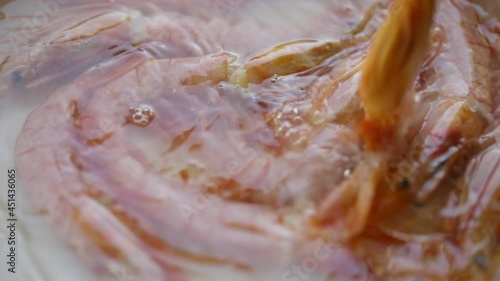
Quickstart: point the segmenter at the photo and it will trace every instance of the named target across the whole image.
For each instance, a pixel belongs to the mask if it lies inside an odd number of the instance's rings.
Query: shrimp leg
[[[393,11],[378,33],[365,62],[359,93],[365,112],[365,118],[360,125],[360,132],[367,144],[367,149],[375,151],[383,148],[384,143],[390,143],[394,136],[402,102],[405,94],[413,84],[427,49],[434,10],[436,5],[434,0],[427,1],[400,1],[400,8]]]

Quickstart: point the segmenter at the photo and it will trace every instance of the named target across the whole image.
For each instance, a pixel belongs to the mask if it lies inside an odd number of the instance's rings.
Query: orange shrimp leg
[[[435,0],[420,1],[416,0],[395,0],[397,1],[389,17],[379,31],[364,64],[364,68],[359,93],[365,112],[365,117],[359,126],[359,130],[366,143],[368,150],[374,151],[379,150],[390,144],[395,135],[396,127],[401,114],[400,109],[406,92],[408,92],[415,79],[428,46],[431,25],[435,7]]]

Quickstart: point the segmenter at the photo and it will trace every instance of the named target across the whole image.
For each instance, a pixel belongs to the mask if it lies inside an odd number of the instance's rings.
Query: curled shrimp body
[[[280,280],[351,281],[414,280],[492,280],[499,260],[498,232],[498,119],[498,49],[494,43],[495,26],[468,0],[445,0],[347,1],[191,1],[169,0],[146,6],[117,0],[114,4],[93,4],[70,7],[80,13],[62,13],[29,39],[27,44],[0,62],[1,96],[8,102],[32,98],[41,104],[30,113],[16,143],[16,163],[24,190],[37,213],[49,219],[55,229],[102,281],[117,278],[114,269],[122,268],[137,280],[165,281],[218,280]]]

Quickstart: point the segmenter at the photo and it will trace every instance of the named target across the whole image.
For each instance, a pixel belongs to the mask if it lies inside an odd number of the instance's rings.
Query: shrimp
[[[321,280],[335,278],[370,280],[371,273],[364,262],[356,258],[348,247],[332,242],[322,243],[319,252],[315,241],[300,231],[300,221],[295,218],[321,199],[331,180],[339,182],[345,178],[344,171],[357,160],[359,138],[348,128],[327,123],[306,134],[310,146],[304,150],[288,147],[293,130],[281,137],[276,133],[286,120],[273,118],[281,109],[282,103],[273,103],[276,97],[286,100],[290,88],[301,87],[300,94],[307,97],[305,88],[320,75],[305,79],[292,75],[301,70],[320,71],[333,56],[327,51],[321,59],[303,69],[300,63],[292,63],[288,81],[273,83],[266,76],[245,88],[238,86],[232,77],[251,68],[237,64],[236,55],[222,50],[217,51],[192,29],[171,37],[171,32],[161,33],[162,27],[178,26],[176,22],[130,16],[126,11],[85,22],[78,30],[91,30],[105,18],[117,16],[126,20],[110,30],[139,45],[87,69],[75,79],[70,79],[31,113],[16,145],[16,164],[22,172],[26,191],[36,210],[48,218],[58,231],[101,279],[113,278],[113,267],[126,268],[129,273],[140,280],[204,280],[207,268],[222,268],[240,280],[251,279],[278,280],[290,268],[315,253],[321,253],[318,266],[322,269],[310,276]],[[36,58],[40,65],[46,65],[40,73],[47,74],[52,62],[59,59],[57,52],[44,49],[45,53]],[[149,21],[143,42],[130,37],[135,24]],[[106,47],[114,42],[113,34],[103,32],[82,40],[97,40]],[[40,87],[43,82],[24,73],[25,80],[17,88]],[[150,34],[171,53],[154,53],[156,45],[147,41]],[[256,88],[266,84],[282,86],[271,96]],[[202,30],[202,23],[180,17],[179,21]],[[307,49],[296,56],[302,62],[315,57]],[[269,68],[281,70],[288,68],[273,62],[261,68],[270,73]],[[73,28],[69,32],[78,43],[80,32]],[[62,51],[72,41],[57,42]],[[307,170],[302,167],[302,160],[312,164]],[[81,56],[87,56],[96,50],[89,48]],[[355,49],[356,38],[346,48]],[[33,175],[43,173],[43,180]],[[279,57],[282,50],[274,50]]]
[[[6,34],[14,53],[7,55],[0,65],[0,79],[2,79],[2,94],[21,89],[34,90],[39,91],[45,87],[54,87],[68,82],[90,69],[101,66],[102,62],[111,61],[124,55],[139,51],[155,59],[179,57],[195,57],[213,53],[215,48],[208,50],[203,45],[202,39],[195,40],[198,35],[205,32],[201,20],[193,18],[183,20],[171,21],[165,20],[165,15],[147,16],[148,11],[107,4],[90,4],[61,10],[61,14],[69,15],[57,17],[36,29],[19,32],[11,31]],[[73,10],[77,11],[76,15]]]
[[[173,0],[162,3],[171,10],[114,7],[98,14],[82,13],[69,30],[59,27],[33,40],[50,44],[43,48],[28,48],[3,63],[0,75],[8,82],[9,92],[54,87],[54,92],[30,114],[16,144],[16,164],[27,195],[38,212],[48,218],[56,230],[103,281],[111,279],[117,266],[139,280],[165,281],[220,280],[215,269],[236,280],[292,280],[308,278],[319,281],[346,280],[354,281],[403,280],[420,277],[430,280],[466,280],[492,277],[493,271],[486,263],[498,264],[498,248],[493,240],[499,229],[485,226],[497,212],[498,166],[498,98],[491,96],[496,86],[488,72],[498,51],[489,50],[483,34],[477,29],[481,19],[467,3],[446,1],[358,1],[340,4],[329,1],[310,2],[308,13],[336,24],[312,27],[291,23],[290,34],[268,32],[258,16],[255,30],[236,20],[261,4],[270,9],[281,1],[248,1],[234,8],[234,13],[212,19],[206,9],[208,1],[195,4]]]
[[[61,21],[55,21],[42,32],[32,32],[27,34],[25,39],[20,33],[21,39],[11,39],[15,42],[19,41],[24,44],[16,48],[16,56],[8,56],[0,72],[4,94],[9,89],[24,88],[31,89],[52,83],[58,80],[64,81],[75,77],[100,61],[110,58],[119,51],[127,51],[112,48],[121,44],[128,39],[129,25],[133,17],[130,11],[117,11],[108,6],[99,6],[91,5],[82,9],[77,18],[65,19],[70,26],[69,28],[61,28]],[[62,68],[65,72],[61,73]]]
[[[375,270],[392,277],[409,278],[416,275],[423,276],[429,280],[468,280],[475,278],[488,281],[497,273],[486,263],[498,260],[498,248],[494,245],[496,221],[491,228],[481,221],[493,213],[498,183],[495,176],[498,170],[495,137],[488,133],[488,124],[494,123],[492,112],[497,106],[491,91],[490,68],[494,66],[494,48],[489,49],[486,39],[478,30],[477,23],[481,21],[473,7],[463,3],[455,7],[448,1],[439,2],[429,36],[428,50],[418,50],[423,65],[415,64],[421,69],[397,74],[414,73],[403,79],[390,80],[401,87],[388,98],[382,93],[373,97],[361,81],[360,96],[365,115],[360,128],[367,152],[362,163],[358,164],[350,178],[334,189],[320,206],[312,224],[334,227],[339,240],[347,240],[359,247],[358,255],[365,257]],[[364,233],[398,241],[389,245],[390,251],[375,255],[363,249],[377,240]],[[370,57],[370,53],[363,67],[370,69]],[[453,31],[456,25],[464,26],[460,32]],[[386,268],[380,264],[391,264],[393,268]],[[387,103],[382,102],[383,98],[393,99]],[[414,90],[412,84],[415,74],[416,81]],[[411,84],[399,85],[404,80]]]
[[[365,116],[360,125],[360,134],[364,138],[367,151],[383,149],[386,141],[395,139],[394,132],[402,101],[408,85],[414,78],[426,49],[435,5],[434,1],[406,1],[400,3],[401,9],[397,11],[393,10],[386,22],[377,33],[377,37],[363,63],[363,75],[361,79],[359,93]],[[345,215],[350,222],[353,234],[361,232],[366,224],[373,199],[375,186],[382,182],[380,176],[386,168],[377,155],[371,156],[367,155],[365,160],[368,167],[360,168],[360,178],[353,177],[353,181],[348,181],[338,189],[334,190],[321,207],[319,213],[328,217],[328,212],[334,212],[331,206],[343,206],[343,208],[355,203],[352,215]],[[396,79],[387,73],[395,73]],[[359,187],[359,201],[357,197]]]

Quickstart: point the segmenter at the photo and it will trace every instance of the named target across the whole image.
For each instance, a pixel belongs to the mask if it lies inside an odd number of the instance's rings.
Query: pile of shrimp
[[[0,68],[1,96],[34,95],[41,89],[51,93],[29,116],[16,144],[16,165],[24,188],[33,206],[51,222],[55,229],[102,280],[111,279],[118,264],[138,280],[173,281],[218,279],[214,272],[239,280],[495,280],[499,278],[500,252],[500,98],[499,23],[469,0],[427,0],[359,1],[353,4],[314,3],[327,8],[310,10],[330,22],[332,26],[299,27],[288,34],[256,29],[237,21],[241,13],[213,19],[206,11],[207,1],[196,1],[189,6],[173,0],[143,10],[128,5],[84,5],[77,17],[56,17],[14,54],[6,54]],[[247,12],[262,6],[260,0],[224,4]]]

